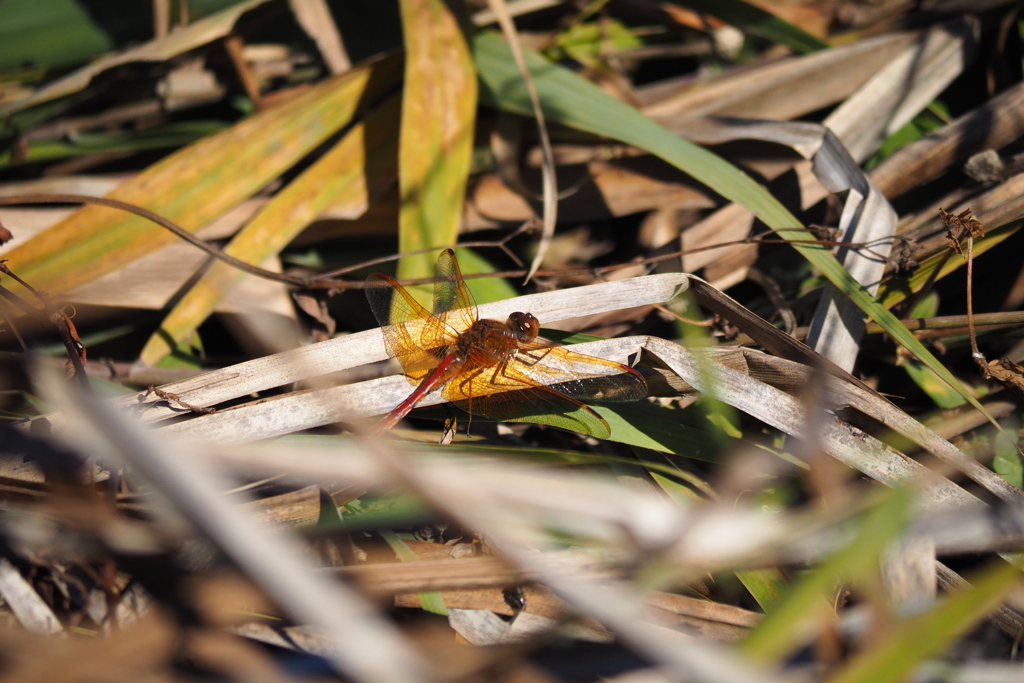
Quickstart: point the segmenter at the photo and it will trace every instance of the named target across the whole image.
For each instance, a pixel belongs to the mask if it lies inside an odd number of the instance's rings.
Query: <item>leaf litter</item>
[[[626,3],[400,1],[398,11],[265,1],[233,4],[198,21],[160,5],[157,37],[62,72],[6,71],[0,196],[4,232],[3,307],[2,533],[6,548],[0,587],[8,618],[0,642],[11,681],[35,676],[308,679],[282,655],[286,649],[320,663],[320,675],[356,680],[579,679],[587,654],[538,667],[561,643],[589,643],[609,656],[604,680],[627,671],[656,680],[902,680],[946,669],[1016,679],[1024,617],[1019,594],[1021,329],[1024,288],[1019,259],[1019,64],[1013,64],[1018,20],[1008,3],[990,3],[973,14],[811,3],[673,3],[657,10]],[[644,375],[651,396],[628,406],[594,405],[612,432],[600,441],[532,423],[464,422],[433,393],[395,439],[365,439],[366,428],[410,393],[357,291],[368,271],[393,254],[431,262],[455,241],[482,319],[528,311],[578,351],[628,365]],[[48,228],[58,196],[80,192],[109,196]],[[427,284],[426,270],[402,264],[403,285]],[[402,19],[410,45],[401,74]],[[223,253],[249,265],[241,278]],[[962,407],[941,409],[950,393]]]

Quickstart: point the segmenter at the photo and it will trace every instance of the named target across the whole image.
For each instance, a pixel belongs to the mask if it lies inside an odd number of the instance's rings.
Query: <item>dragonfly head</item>
[[[531,341],[535,339],[539,332],[539,321],[535,316],[529,313],[519,312],[514,312],[509,317],[506,324],[516,338],[521,341]]]

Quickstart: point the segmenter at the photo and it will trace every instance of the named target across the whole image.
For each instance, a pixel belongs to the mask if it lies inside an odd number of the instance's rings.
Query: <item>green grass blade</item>
[[[394,532],[385,530],[378,530],[380,535],[388,544],[402,562],[415,562],[420,560],[413,550]],[[448,614],[441,592],[425,592],[419,594],[421,605],[426,611],[444,616]]]
[[[551,121],[630,144],[646,150],[682,170],[729,200],[743,205],[786,240],[808,241],[814,239],[791,213],[761,186],[734,166],[711,152],[680,138],[628,105],[615,99],[591,83],[527,50],[526,61],[534,78],[546,117]],[[841,266],[828,249],[811,244],[793,244],[795,248],[841,291],[897,341],[984,414],[988,414],[977,400],[905,327]],[[510,48],[499,35],[484,31],[474,36],[473,47],[482,86],[480,99],[501,109],[525,115],[529,114],[529,100],[519,74],[512,61]]]
[[[771,610],[784,596],[787,586],[786,580],[778,569],[769,568],[763,569],[740,571],[735,572],[737,577],[765,612]]]
[[[795,586],[784,599],[773,607],[763,622],[756,627],[741,644],[740,649],[749,657],[765,662],[779,662],[804,642],[813,631],[816,621],[827,617],[832,609],[827,596],[841,582],[855,582],[871,572],[877,572],[882,552],[886,545],[895,540],[904,527],[912,500],[911,490],[894,488],[882,502],[862,518],[857,535],[846,547],[836,553]]]
[[[925,659],[945,652],[955,639],[969,630],[996,607],[1006,594],[1019,583],[1020,568],[1000,562],[998,566],[990,568],[968,589],[951,596],[929,611],[895,625],[892,630],[877,646],[862,653],[835,675],[828,679],[828,683],[858,683],[865,680],[874,683],[892,683],[908,680],[916,667]]]

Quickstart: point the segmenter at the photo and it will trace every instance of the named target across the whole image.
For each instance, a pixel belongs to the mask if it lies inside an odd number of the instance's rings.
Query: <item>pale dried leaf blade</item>
[[[669,116],[683,114],[691,117],[708,116],[727,116],[782,120],[792,119],[840,102],[873,76],[903,50],[920,38],[917,32],[890,34],[862,40],[803,56],[770,61],[758,67],[725,74],[698,87],[658,97],[643,108],[644,113],[653,116]]]
[[[61,633],[63,628],[51,609],[11,563],[5,558],[0,558],[0,594],[3,598],[6,607],[10,609],[24,628],[32,632],[50,635]]]
[[[541,145],[542,157],[543,203],[542,231],[535,255],[524,281],[528,283],[540,266],[554,235],[557,220],[558,202],[557,182],[551,145],[535,84],[525,61],[515,26],[508,11],[505,0],[488,0],[488,5],[497,18],[502,31],[509,43],[516,63],[528,91]]]
[[[703,393],[714,397],[789,435],[803,439],[808,438],[806,409],[798,400],[770,386],[725,366],[712,363],[675,344],[655,338],[646,338],[644,348],[653,353],[686,381]],[[889,486],[910,482],[925,482],[924,498],[932,505],[976,506],[982,504],[972,494],[863,432],[833,417],[823,416],[816,438],[822,450],[844,463]]]
[[[408,397],[411,390],[406,376],[396,375],[389,377],[325,389],[293,393],[270,398],[190,420],[166,428],[176,433],[187,434],[190,438],[225,443],[271,438],[325,425],[386,414]],[[621,339],[568,346],[572,351],[625,363],[640,349],[636,339]],[[440,404],[445,401],[438,391],[424,397],[416,404],[422,408]]]
[[[967,18],[931,28],[863,85],[825,120],[824,125],[831,129],[843,143],[855,161],[862,162],[886,139],[931,103],[972,60],[978,47],[980,24],[975,19]]]
[[[316,43],[320,53],[332,74],[338,74],[348,70],[352,66],[344,46],[341,35],[328,7],[324,0],[289,0],[289,4],[298,22],[306,32]]]
[[[379,329],[373,329],[211,371],[199,376],[165,385],[161,389],[178,396],[188,404],[207,407],[272,388],[387,359],[383,335]],[[543,324],[579,316],[667,302],[686,289],[690,280],[685,274],[669,273],[524,296],[478,306],[480,317],[503,320],[516,311],[531,311]],[[116,400],[117,405],[134,406],[140,419],[147,422],[167,419],[180,414],[183,409],[145,391]],[[63,421],[56,414],[45,417],[58,429]]]

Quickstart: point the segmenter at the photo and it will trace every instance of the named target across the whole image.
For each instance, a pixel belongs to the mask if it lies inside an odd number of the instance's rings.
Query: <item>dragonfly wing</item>
[[[575,352],[542,340],[520,344],[520,350],[513,362],[509,364],[506,374],[516,378],[556,387],[558,391],[580,401],[616,402],[637,400],[647,396],[648,390],[645,379],[634,370],[620,363]]]
[[[634,370],[620,363],[574,352],[541,340],[521,343],[517,354],[502,364],[482,368],[471,359],[466,366],[477,368],[473,372],[455,377],[444,389],[444,398],[451,401],[474,399],[481,396],[539,388],[566,396],[576,403],[587,401],[630,401],[646,397],[648,391],[645,379]]]
[[[472,326],[477,319],[475,300],[464,281],[453,250],[447,248],[439,257],[435,268],[433,313],[455,329],[464,330]]]
[[[366,293],[371,309],[381,326],[389,355],[398,359],[407,375],[414,380],[422,378],[428,371],[437,365],[446,353],[446,348],[457,339],[458,334],[416,301],[402,285],[384,273],[377,273],[368,277]]]
[[[469,412],[505,420],[531,419],[597,436],[607,436],[608,426],[584,401],[621,401],[634,400],[647,396],[647,386],[642,376],[622,364],[570,351],[543,341],[521,343],[517,355],[501,365],[477,369],[470,374],[454,377],[441,392],[446,400],[457,402]]]
[[[393,324],[398,324],[412,320],[426,319],[432,317],[431,313],[416,301],[403,286],[387,274],[378,272],[367,277],[366,296],[374,316],[382,327]]]

